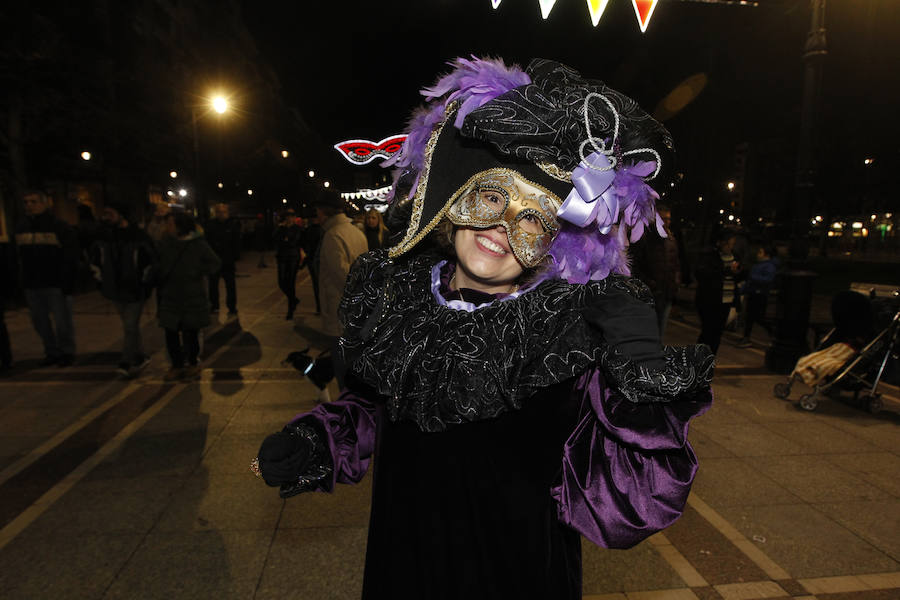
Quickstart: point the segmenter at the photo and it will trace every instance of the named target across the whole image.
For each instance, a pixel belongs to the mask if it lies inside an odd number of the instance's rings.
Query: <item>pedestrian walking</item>
[[[743,348],[751,345],[750,336],[754,324],[762,321],[766,312],[769,294],[776,276],[778,265],[774,247],[767,245],[762,245],[757,252],[757,262],[751,267],[742,291],[746,299],[745,305],[745,318],[743,336],[735,345]],[[764,327],[768,328],[767,324],[762,323]]]
[[[316,305],[315,314],[320,315],[321,311],[319,287],[319,252],[324,233],[318,213],[313,209],[313,214],[308,216],[305,220],[306,224],[302,237],[302,248],[304,252],[304,258],[301,267],[306,266],[309,272],[314,294],[315,304]]]
[[[662,348],[647,287],[623,274],[627,267],[617,221],[629,219],[635,239],[655,217],[650,181],[665,190],[666,181],[652,181],[674,154],[668,132],[627,97],[554,61],[534,60],[524,72],[493,59],[454,60],[454,70],[425,92],[432,102],[416,115],[397,164],[415,184],[410,222],[396,246],[363,254],[352,268],[340,306],[342,330],[338,352],[348,371],[343,396],[296,417],[283,431],[265,439],[253,468],[284,497],[360,481],[371,463],[375,469],[362,598],[534,598],[581,600],[581,534],[604,547],[627,548],[672,523],[683,510],[697,465],[686,436],[688,421],[709,407],[713,357],[706,347]],[[323,312],[330,231],[327,221],[322,253]]]
[[[168,235],[163,238],[159,245],[159,292],[160,302],[158,314],[159,325],[165,330],[166,344],[172,367],[165,375],[165,379],[193,378],[199,375],[198,358],[200,349],[199,332],[210,323],[210,307],[204,278],[221,269],[221,261],[205,240],[191,216],[183,213],[178,213],[167,218]]]
[[[98,231],[89,252],[90,267],[104,297],[113,302],[121,319],[124,334],[123,347],[117,370],[121,375],[128,377],[138,374],[150,361],[143,348],[140,323],[145,303],[154,288],[152,279],[156,268],[156,254],[151,237],[131,221],[131,209],[126,204],[107,200],[101,214],[102,228]]]
[[[629,252],[632,259],[632,275],[645,283],[649,288],[653,296],[659,329],[660,338],[664,337],[667,321],[681,281],[681,271],[677,241],[671,229],[671,211],[667,206],[658,205],[657,210],[665,237],[661,236],[656,228],[652,228],[637,242],[629,246]]]
[[[210,275],[209,280],[209,299],[211,306],[211,311],[216,314],[219,310],[219,279],[223,279],[226,295],[225,301],[228,311],[228,316],[237,316],[236,269],[236,261],[240,259],[241,241],[241,231],[240,224],[237,220],[230,217],[228,204],[219,203],[214,206],[215,218],[207,222],[205,228],[205,236],[210,246],[220,259],[222,265],[220,270]]]
[[[76,350],[74,326],[72,316],[72,294],[75,288],[80,250],[75,229],[52,214],[52,201],[42,191],[29,191],[23,195],[25,218],[16,229],[16,249],[25,297],[28,304],[33,325],[42,341],[45,357],[39,364],[43,366],[55,365],[65,367],[73,364]]]
[[[294,211],[289,209],[282,214],[278,226],[275,231],[274,238],[277,266],[277,279],[279,288],[286,297],[288,306],[286,316],[287,321],[292,319],[299,301],[296,295],[296,278],[301,260],[303,230],[296,224]]]
[[[358,257],[368,251],[366,237],[346,214],[344,201],[335,193],[326,191],[314,204],[324,232],[319,252],[319,262],[322,332],[331,339],[332,356],[335,360],[335,376],[339,385],[343,386],[343,366],[340,360],[340,355],[334,351],[343,329],[338,316],[338,309],[351,266]]]
[[[701,332],[696,343],[707,344],[713,353],[717,353],[730,311],[734,308],[737,296],[737,285],[742,269],[732,252],[736,237],[734,231],[723,229],[714,233],[711,245],[701,252],[697,259],[694,275],[697,283],[695,298],[695,303],[701,323]]]

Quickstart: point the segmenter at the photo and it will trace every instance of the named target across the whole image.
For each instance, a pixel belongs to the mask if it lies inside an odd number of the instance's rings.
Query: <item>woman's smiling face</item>
[[[455,285],[493,293],[510,291],[527,266],[532,266],[542,257],[554,235],[556,204],[546,196],[546,192],[516,177],[505,177],[502,186],[476,183],[451,211],[450,220],[457,224],[454,241],[458,269]],[[523,264],[524,257],[533,262]]]

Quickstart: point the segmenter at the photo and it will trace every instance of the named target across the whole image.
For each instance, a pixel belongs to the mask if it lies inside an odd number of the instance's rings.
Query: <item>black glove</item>
[[[330,454],[322,441],[322,437],[312,425],[301,423],[297,425],[288,425],[280,432],[268,436],[262,443],[257,457],[259,474],[269,486],[280,487],[279,494],[283,499],[316,488],[320,481],[329,475],[333,469]]]

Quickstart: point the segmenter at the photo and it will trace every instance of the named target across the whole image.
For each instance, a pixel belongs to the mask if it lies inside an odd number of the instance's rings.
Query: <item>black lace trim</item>
[[[331,455],[323,440],[323,436],[316,429],[314,425],[303,423],[285,426],[284,431],[301,438],[313,449],[302,471],[298,474],[297,481],[293,483],[282,484],[279,489],[279,495],[283,498],[288,498],[307,491],[311,491],[318,488],[323,480],[330,476],[333,471],[333,464]]]
[[[638,364],[609,347],[603,354],[600,362],[608,383],[615,391],[633,403],[667,402],[677,398],[689,397],[707,390],[712,379],[715,363],[714,356],[707,346],[696,345],[680,347],[664,347],[664,368],[650,368]]]
[[[583,315],[583,309],[611,299],[616,291],[645,302],[652,302],[648,288],[638,281],[624,276],[611,276],[604,280],[576,286],[560,280],[548,280],[521,296],[467,312],[440,306],[431,294],[431,269],[439,258],[428,254],[392,260],[381,250],[361,256],[351,270],[339,312],[346,331],[339,344],[347,369],[386,398],[387,413],[392,420],[412,420],[424,431],[441,431],[454,424],[489,418],[521,407],[521,402],[541,389],[571,378],[614,356],[598,328],[590,325]],[[633,365],[634,375],[614,360],[611,375],[624,386],[636,385],[638,391],[657,381],[660,392],[694,380],[707,370],[691,363],[692,376],[682,372],[684,362],[700,358],[674,349],[667,354],[667,370],[650,374]],[[653,394],[633,392],[654,402]]]

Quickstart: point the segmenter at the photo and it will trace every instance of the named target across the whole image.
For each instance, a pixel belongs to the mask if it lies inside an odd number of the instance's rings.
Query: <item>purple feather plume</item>
[[[549,253],[553,262],[537,277],[537,282],[556,278],[563,279],[571,283],[583,284],[591,280],[602,280],[610,274],[630,274],[624,243],[612,232],[607,235],[599,234],[595,228],[591,227],[582,228],[563,222],[561,229],[550,248]]]

